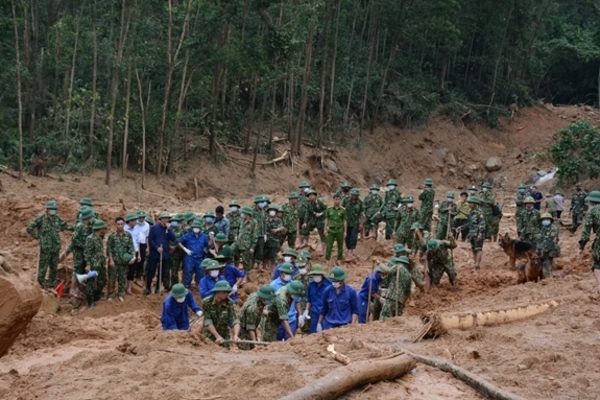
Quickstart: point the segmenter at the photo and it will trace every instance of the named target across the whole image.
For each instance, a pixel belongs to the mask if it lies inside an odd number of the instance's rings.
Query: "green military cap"
[[[350,188],[352,187],[350,183],[346,182],[344,182],[339,186],[342,188]]]
[[[561,194],[561,191],[557,189],[555,192],[555,194],[558,194],[556,195]]]
[[[211,217],[215,218],[216,216],[214,212],[209,210],[204,213],[203,218],[210,217]]]
[[[263,196],[261,195],[256,195],[253,202],[256,203],[262,202],[263,200]]]
[[[401,263],[406,265],[410,265],[410,260],[405,256],[401,256],[399,257],[395,257],[391,259],[391,262],[394,263]]]
[[[358,188],[353,188],[350,190],[350,194],[353,195],[359,196],[360,194],[360,192]]]
[[[219,255],[220,256],[222,256],[226,258],[231,258],[232,254],[232,250],[230,246],[225,246],[220,250]]]
[[[311,187],[310,186],[310,184],[306,181],[301,181],[298,187],[301,188]]]
[[[185,221],[189,221],[195,219],[196,215],[194,212],[190,211],[189,211],[185,213],[184,212],[184,217]]]
[[[398,243],[394,245],[393,250],[394,253],[404,252],[408,252],[407,251],[406,247],[402,244],[400,243]],[[418,222],[413,223],[413,226],[411,226],[411,230],[415,230],[414,229],[415,224],[418,224]],[[418,225],[417,228],[418,230]]]
[[[375,270],[375,272],[383,273],[385,274],[389,273],[389,269],[387,265],[383,264],[379,264]]]
[[[268,196],[264,195],[263,196],[263,200],[269,203],[271,203],[271,200]]]
[[[107,226],[105,222],[99,219],[93,222],[92,229],[94,231],[106,228]]]
[[[528,186],[523,183],[521,183],[518,185],[518,189],[526,189],[527,187]]]
[[[224,254],[219,254],[212,260],[219,261],[227,261],[230,257]]]
[[[284,209],[283,205],[281,205],[276,208],[277,212],[281,213],[285,213],[285,207]]]
[[[550,193],[546,193],[545,197],[552,197],[552,194]]]
[[[133,255],[129,253],[124,253],[122,256],[123,261],[128,262],[129,262],[133,259]]]
[[[426,178],[424,182],[424,184],[428,186],[432,186],[433,184],[433,180],[430,178]]]
[[[221,269],[220,263],[217,261],[213,259],[208,259],[208,260],[205,266],[204,267],[205,270],[214,270]]]
[[[290,263],[282,263],[280,267],[279,268],[280,273],[293,274],[294,270],[294,268],[292,264]]]
[[[168,219],[170,218],[170,214],[168,212],[164,211],[160,213],[158,219],[160,220],[165,218]]]
[[[575,186],[577,187],[575,188],[581,188],[582,184],[579,182],[577,182]]]
[[[125,221],[128,222],[133,221],[131,220],[136,220],[138,217],[136,213],[128,213],[125,218]]]
[[[93,206],[92,200],[88,197],[84,197],[80,200],[79,204],[81,205],[85,205],[91,207]]]
[[[591,191],[586,198],[585,201],[597,203],[600,203],[600,191],[594,190],[595,191]]]
[[[201,261],[201,266],[202,268],[206,268],[211,261],[214,261],[210,258],[204,258],[202,262]]]
[[[178,283],[174,285],[173,286],[170,292],[171,297],[176,298],[181,298],[186,297],[189,291],[186,289],[184,285],[180,283]]]
[[[292,192],[288,195],[288,199],[299,199],[300,197],[298,193],[296,192]]]
[[[297,266],[301,267],[307,265],[308,261],[306,258],[302,257],[298,257],[296,261]]]
[[[397,184],[396,180],[392,179],[389,179],[387,183],[387,187],[388,186],[392,185],[397,186]]]
[[[483,188],[492,188],[493,186],[488,182],[484,182],[482,185]]]
[[[58,209],[58,205],[56,201],[54,200],[49,200],[46,204],[46,209]]]
[[[231,200],[229,204],[230,208],[231,206],[235,206],[240,207],[240,204],[238,200]]]
[[[553,216],[549,213],[545,213],[540,216],[540,218],[541,220],[546,219],[554,220]]]
[[[309,251],[304,249],[299,252],[298,251],[298,256],[303,257],[307,259],[312,259],[312,257]]]
[[[468,189],[469,190],[477,191],[477,187],[475,185],[471,185]]]
[[[94,216],[95,213],[94,212],[91,208],[88,207],[82,211],[80,215],[81,219],[81,220],[85,220]]]
[[[409,195],[405,196],[402,200],[403,204],[404,203],[414,202],[414,197],[412,195]]]
[[[308,275],[325,275],[325,271],[322,265],[318,264],[315,264],[311,266],[311,270],[308,273]]]
[[[409,230],[414,231],[416,229],[423,230],[424,228],[422,224],[418,222],[414,222],[411,226],[411,229]],[[406,248],[405,251],[408,251]]]
[[[523,203],[528,204],[534,204],[535,202],[536,201],[532,198],[534,197],[529,196],[524,199]]]
[[[138,210],[137,215],[138,213],[138,218],[146,218],[148,217],[147,213],[143,210]]]
[[[233,290],[229,283],[227,281],[221,280],[216,283],[212,290],[213,293],[220,292],[230,292]]]
[[[202,223],[199,219],[195,219],[192,224],[192,228],[203,228],[203,224]]]
[[[291,295],[303,295],[305,291],[305,287],[303,283],[298,280],[294,280],[292,281],[286,285],[286,287]]]
[[[434,239],[429,239],[426,246],[427,247],[427,251],[436,250],[439,248],[440,244],[440,243],[438,240]]]
[[[267,211],[269,210],[273,210],[277,211],[278,210],[278,206],[272,203],[270,204],[266,207]]]
[[[271,285],[267,284],[265,284],[260,287],[257,292],[258,297],[265,300],[270,300],[274,298],[275,296],[275,292]]]
[[[228,240],[227,236],[224,233],[220,232],[215,235],[214,240],[216,242],[226,243]]]
[[[183,213],[179,213],[177,214],[171,219],[177,221],[181,221],[185,220],[185,215]]]
[[[380,188],[377,184],[373,184],[370,186],[370,190],[375,190],[379,191],[380,189]]]
[[[333,268],[332,269],[329,274],[329,278],[330,280],[335,282],[344,280],[347,276],[347,274],[344,270],[344,269],[338,266],[337,266]]]
[[[282,255],[287,256],[285,255],[295,257],[297,256],[297,254],[294,249],[290,248],[286,248],[282,253]]]
[[[248,215],[253,216],[254,216],[254,210],[251,208],[247,206],[243,206],[245,207],[242,207],[241,212]]]
[[[311,195],[312,194],[317,195],[317,193],[315,189],[310,189],[307,194],[307,195]]]
[[[479,204],[480,204],[480,201],[478,197],[476,196],[470,196],[467,200],[468,203]]]
[[[450,198],[454,199],[455,197],[455,193],[453,192],[447,192],[447,193],[446,197],[449,198]]]

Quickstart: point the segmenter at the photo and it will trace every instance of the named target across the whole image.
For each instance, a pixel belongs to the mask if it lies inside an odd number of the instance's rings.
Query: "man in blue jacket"
[[[185,252],[183,269],[184,273],[184,286],[189,289],[191,287],[192,275],[195,275],[196,284],[199,284],[204,275],[202,264],[209,246],[209,239],[201,230],[203,226],[201,221],[195,219],[192,225],[192,231],[187,233],[178,239],[178,246]]]
[[[163,212],[159,215],[158,222],[151,227],[148,235],[149,253],[147,267],[145,296],[150,294],[152,281],[156,273],[157,266],[159,266],[159,281],[165,282],[168,271],[170,242],[178,240],[170,227],[170,213]],[[158,294],[160,290],[159,282],[157,282],[155,293]]]
[[[225,277],[220,273],[221,265],[215,260],[206,258],[202,264],[202,268],[206,271],[206,275],[200,281],[198,287],[202,300],[214,294],[213,289],[218,281],[225,281]]]
[[[169,296],[164,300],[161,317],[161,321],[163,330],[188,330],[190,326],[189,322],[188,307],[199,317],[202,317],[202,312],[191,293],[181,284],[174,284]]]
[[[356,290],[344,281],[348,274],[340,267],[336,266],[331,270],[328,278],[333,284],[325,290],[323,296],[323,307],[320,313],[317,325],[317,332],[350,324],[356,324],[358,321],[358,298]]]
[[[384,298],[379,293],[381,283],[386,277],[389,270],[386,265],[380,264],[373,273],[367,276],[364,281],[358,296],[359,306],[358,304],[359,313],[358,322],[362,324],[367,323],[367,310],[369,306],[369,301],[377,301],[384,302]],[[370,292],[371,297],[369,300],[369,287],[371,287]]]
[[[310,316],[310,329],[311,333],[316,333],[319,316],[323,306],[323,296],[325,289],[331,286],[331,282],[325,277],[326,274],[321,264],[314,264],[308,274],[313,280],[308,284],[307,297],[306,314]]]

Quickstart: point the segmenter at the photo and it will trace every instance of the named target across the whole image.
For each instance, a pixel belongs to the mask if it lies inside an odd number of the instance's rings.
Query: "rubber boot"
[[[107,300],[114,298],[115,294],[114,295],[115,287],[115,282],[116,281],[108,279],[107,290],[107,294],[106,296]]]
[[[89,308],[93,308],[95,307],[94,298],[93,300],[93,295],[87,295],[86,297],[87,297],[88,306]]]

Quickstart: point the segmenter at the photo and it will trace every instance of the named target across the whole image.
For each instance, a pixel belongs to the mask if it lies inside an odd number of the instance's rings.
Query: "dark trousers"
[[[140,244],[139,247],[140,259],[141,257],[140,261],[135,264],[135,274],[137,279],[139,279],[143,276],[144,270],[144,266],[146,259],[146,254],[147,244]]]
[[[465,229],[468,221],[468,219],[455,219],[454,223],[453,232],[455,240],[457,240],[460,234],[461,239],[463,242],[467,239],[468,229]],[[460,232],[456,229],[460,227],[463,227]]]
[[[157,268],[161,267],[160,266],[160,260],[156,258],[149,258],[148,260],[146,278],[146,290],[149,291],[151,290],[152,281],[157,273]],[[169,264],[169,260],[162,260],[162,268],[161,275],[160,279],[164,287],[164,285]],[[157,281],[157,283],[155,291],[158,293],[160,289]]]
[[[357,226],[348,226],[347,228],[345,240],[346,245],[347,249],[351,250],[356,248],[357,243],[358,239],[358,233],[359,227]]]
[[[563,211],[561,210],[559,211],[558,209],[556,212],[557,219],[560,219]]]

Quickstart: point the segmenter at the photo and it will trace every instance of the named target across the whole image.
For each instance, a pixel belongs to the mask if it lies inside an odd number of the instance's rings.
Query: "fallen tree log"
[[[421,315],[421,320],[425,324],[412,341],[417,342],[423,338],[432,337],[438,337],[452,329],[467,330],[479,326],[487,326],[503,324],[527,318],[544,312],[551,308],[557,307],[560,303],[582,297],[580,295],[571,295],[557,298],[544,300],[515,306],[484,311],[473,311],[450,313],[431,312]]]
[[[371,383],[387,380],[391,380],[399,377],[409,372],[417,366],[414,359],[401,353],[397,353],[389,357],[358,362],[345,366],[337,368],[328,374],[310,383],[296,391],[281,398],[281,400],[324,400],[335,399],[361,386]]]
[[[503,390],[499,388],[482,378],[448,361],[427,357],[409,352],[405,352],[416,361],[430,366],[451,374],[458,379],[464,382],[476,390],[487,398],[498,400],[526,400],[520,396],[519,396]]]

